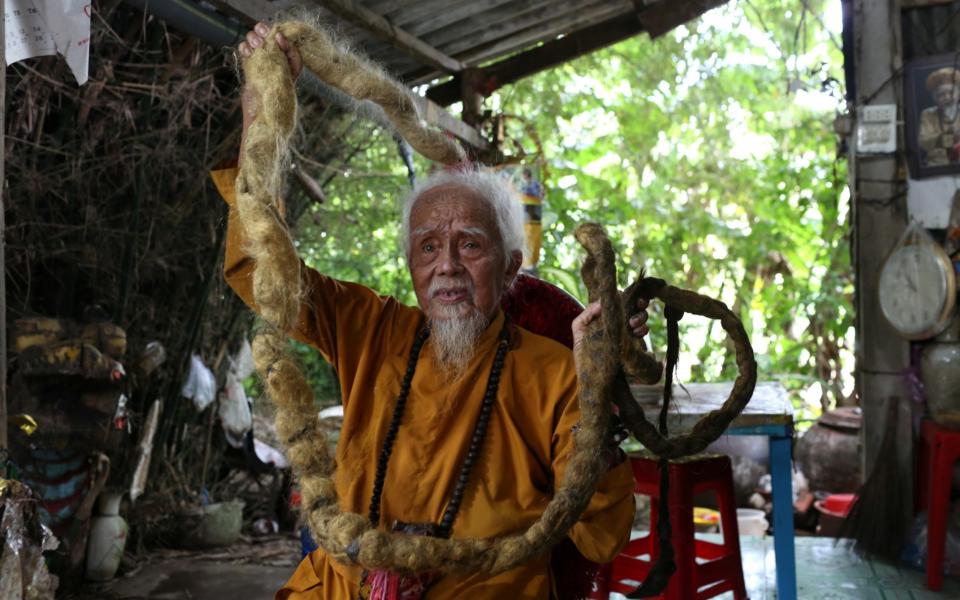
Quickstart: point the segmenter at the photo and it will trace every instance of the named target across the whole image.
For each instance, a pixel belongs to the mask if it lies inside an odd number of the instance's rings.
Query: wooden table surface
[[[721,382],[719,383],[693,383],[682,385],[674,385],[668,422],[671,435],[678,433],[689,431],[704,414],[719,408],[726,401],[734,382]],[[741,414],[731,423],[730,428],[770,425],[790,425],[793,420],[793,408],[787,390],[779,382],[758,382],[751,398]],[[644,409],[647,419],[655,422],[662,398],[663,385],[632,385],[631,390],[638,403]]]

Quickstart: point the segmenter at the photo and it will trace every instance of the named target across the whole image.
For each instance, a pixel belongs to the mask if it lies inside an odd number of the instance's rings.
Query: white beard
[[[442,318],[432,318],[430,322],[430,339],[433,350],[433,361],[436,368],[447,381],[454,381],[460,378],[465,372],[476,351],[476,343],[488,325],[486,317],[476,308],[466,315],[460,315],[460,306],[443,307],[440,312],[450,312]]]
[[[945,120],[951,122],[956,120],[958,112],[958,106],[955,102],[943,107],[942,112]]]

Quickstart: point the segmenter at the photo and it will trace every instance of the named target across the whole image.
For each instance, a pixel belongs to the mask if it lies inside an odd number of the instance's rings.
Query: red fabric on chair
[[[578,300],[560,288],[538,278],[524,274],[519,274],[514,283],[501,300],[501,306],[504,311],[517,325],[534,333],[547,337],[572,348],[573,343],[571,326],[574,319],[584,310]]]

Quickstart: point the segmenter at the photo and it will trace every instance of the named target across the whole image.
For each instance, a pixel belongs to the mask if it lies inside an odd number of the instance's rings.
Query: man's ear
[[[521,250],[514,250],[511,254],[505,273],[504,286],[506,290],[512,284],[518,273],[521,266],[522,266],[523,254]]]

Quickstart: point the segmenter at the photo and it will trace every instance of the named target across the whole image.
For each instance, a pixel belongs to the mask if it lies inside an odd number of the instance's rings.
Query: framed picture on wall
[[[960,52],[925,58],[909,62],[904,68],[905,134],[909,168],[913,179],[939,175],[960,174]]]

